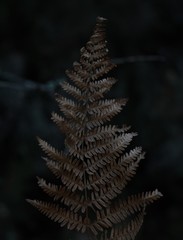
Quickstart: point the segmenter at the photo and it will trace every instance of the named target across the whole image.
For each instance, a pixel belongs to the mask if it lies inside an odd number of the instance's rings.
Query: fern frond
[[[101,240],[134,240],[141,227],[143,223],[144,215],[145,215],[144,211],[140,212],[134,219],[130,220],[130,221],[126,227],[123,226],[112,228],[110,235],[110,237],[104,237],[102,236]]]
[[[59,186],[54,184],[48,183],[43,179],[42,178],[38,178],[38,183],[39,187],[41,187],[45,193],[49,194],[48,195],[54,199],[54,201],[61,200],[59,201],[70,207],[70,210],[76,212],[81,209],[82,209],[82,212],[85,212],[86,208],[88,204],[85,200],[83,196],[78,193],[69,191],[67,188],[67,187],[60,185]]]
[[[84,184],[81,178],[82,177],[80,171],[78,174],[78,171],[69,171],[65,169],[64,170],[60,167],[61,165],[56,162],[46,158],[43,159],[46,161],[47,166],[50,170],[57,178],[62,180],[63,184],[73,191],[78,188],[78,189],[83,190],[84,188]]]
[[[78,176],[82,169],[82,168],[79,164],[79,160],[78,162],[75,158],[75,161],[71,159],[66,155],[62,152],[60,152],[50,145],[45,141],[40,138],[37,138],[40,146],[45,153],[46,153],[49,158],[57,162],[58,163],[55,163],[47,158],[44,158],[49,168],[49,162],[51,167],[54,163],[56,165],[55,169],[62,169],[61,171],[67,170],[66,171],[75,173],[77,177],[77,174]],[[50,161],[51,162],[53,162],[51,165]]]
[[[130,128],[125,125],[121,127],[114,125],[107,124],[110,120],[120,112],[126,104],[127,99],[105,99],[105,95],[116,82],[116,78],[106,76],[115,66],[108,55],[107,43],[105,39],[105,26],[106,20],[98,16],[95,29],[86,46],[81,49],[80,61],[73,63],[73,69],[65,71],[70,81],[61,82],[62,89],[66,94],[66,98],[57,94],[56,98],[61,114],[52,113],[52,120],[59,128],[65,136],[65,151],[59,151],[38,137],[38,142],[46,157],[43,157],[49,170],[55,175],[59,182],[58,184],[49,183],[42,178],[38,178],[38,186],[52,199],[53,203],[35,200],[28,200],[28,202],[54,221],[58,222],[62,226],[67,226],[68,229],[88,233],[96,236],[95,238],[103,240],[130,240],[134,239],[142,224],[145,212],[146,206],[153,202],[163,195],[157,190],[129,196],[125,199],[121,194],[128,183],[135,175],[140,162],[145,157],[141,147],[136,147],[129,149],[133,138],[138,134],[134,132],[129,132]]]
[[[68,93],[79,101],[82,101],[84,97],[83,96],[81,90],[76,87],[72,85],[67,82],[63,82],[62,84],[61,82],[61,85],[64,91]]]
[[[76,228],[78,231],[85,232],[88,224],[89,224],[86,219],[83,220],[81,215],[77,214],[78,213],[73,213],[73,211],[67,210],[63,208],[61,208],[58,204],[48,203],[43,201],[33,200],[27,199],[28,202],[35,207],[41,212],[49,218],[54,221],[59,223],[61,227],[67,225],[67,228],[72,230],[72,229]]]
[[[128,216],[135,213],[135,212],[140,211],[145,207],[151,203],[158,199],[163,195],[156,189],[157,190],[155,190],[151,192],[145,192],[134,195],[128,197],[127,200],[121,200],[117,203],[115,205],[111,213],[113,216],[117,216],[122,220],[123,220]]]
[[[119,223],[124,220],[130,215],[136,213],[134,212],[142,211],[145,206],[153,202],[162,196],[162,194],[156,190],[152,192],[141,193],[143,194],[134,195],[130,196],[127,200],[123,200],[121,201],[112,208],[108,208],[101,211],[97,211],[97,220],[93,223],[93,227],[96,228],[99,226],[106,228],[112,227],[114,223],[115,224]]]

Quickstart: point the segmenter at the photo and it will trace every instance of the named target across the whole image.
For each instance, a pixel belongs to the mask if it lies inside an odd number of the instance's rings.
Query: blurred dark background
[[[147,215],[142,229],[137,239],[180,240],[183,234],[183,137],[183,11],[183,0],[107,0],[103,1],[81,0],[76,1],[72,0],[63,1],[53,0],[49,2],[40,0],[0,0],[0,143],[1,156],[0,173],[0,240],[43,240],[54,239],[75,240],[76,236],[61,228],[55,223],[43,216],[26,202],[24,198],[44,198],[44,195],[38,187],[36,181],[36,175],[50,179],[51,175],[46,168],[44,162],[41,158],[41,153],[36,140],[36,136],[40,136],[56,147],[63,148],[63,137],[51,121],[50,116],[52,111],[58,111],[54,98],[54,91],[59,92],[58,82],[65,79],[65,69],[70,68],[74,60],[79,60],[79,50],[88,40],[93,28],[97,16],[108,17],[107,36],[111,59],[120,58],[121,64],[112,72],[119,80],[110,92],[113,97],[126,97],[130,99],[127,106],[117,119],[119,124],[124,123],[132,125],[132,129],[140,134],[136,139],[137,145],[142,145],[147,154],[145,159],[142,163],[137,175],[131,183],[133,192],[141,190],[152,190],[157,187],[165,196],[147,209]],[[132,62],[125,61],[129,55],[134,57]],[[147,56],[162,56],[150,61]],[[143,61],[138,61],[138,56],[143,56]]]

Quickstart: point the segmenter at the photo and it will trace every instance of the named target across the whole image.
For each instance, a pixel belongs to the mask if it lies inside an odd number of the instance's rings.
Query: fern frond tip
[[[108,19],[100,16],[97,17],[97,22],[106,22],[107,20]]]

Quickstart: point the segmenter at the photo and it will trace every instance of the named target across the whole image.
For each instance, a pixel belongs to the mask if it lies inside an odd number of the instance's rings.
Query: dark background
[[[83,0],[52,1],[48,2],[40,0],[0,0],[0,152],[0,240],[42,240],[55,239],[73,240],[77,237],[62,229],[55,223],[43,216],[26,202],[24,198],[45,198],[43,194],[36,184],[36,175],[50,179],[51,175],[46,168],[44,162],[41,158],[41,153],[36,140],[36,136],[40,136],[53,145],[62,148],[64,139],[50,119],[51,112],[58,109],[54,99],[54,91],[59,92],[58,82],[65,79],[65,69],[70,68],[74,60],[79,60],[79,50],[88,40],[98,15],[108,18],[107,37],[109,45],[111,59],[121,58],[121,63],[113,73],[119,80],[110,92],[113,97],[126,97],[130,99],[125,109],[116,120],[119,124],[124,123],[132,125],[132,130],[137,131],[139,135],[136,140],[137,145],[142,145],[147,154],[140,167],[137,175],[131,183],[134,194],[140,190],[152,190],[157,188],[164,194],[163,198],[148,208],[147,215],[142,229],[137,239],[180,240],[183,234],[183,149],[182,145],[183,141],[183,44],[183,0],[176,0],[111,0],[99,1]],[[146,56],[163,56],[151,61]],[[124,62],[128,56],[133,56],[133,62]],[[138,56],[144,56],[143,61],[139,61]]]

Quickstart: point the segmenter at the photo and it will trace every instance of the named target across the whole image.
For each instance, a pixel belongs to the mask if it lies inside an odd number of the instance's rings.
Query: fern
[[[127,152],[127,148],[133,139],[137,134],[129,131],[129,127],[124,126],[120,127],[107,123],[122,110],[126,103],[127,99],[109,99],[103,98],[117,80],[107,76],[107,73],[112,70],[115,66],[111,61],[108,55],[107,43],[105,39],[105,27],[106,19],[98,17],[95,29],[86,46],[81,49],[81,56],[79,62],[74,62],[72,70],[65,71],[70,81],[61,82],[62,89],[68,94],[68,98],[57,95],[56,99],[60,109],[61,115],[54,113],[51,115],[53,120],[65,135],[65,145],[66,151],[60,152],[50,145],[45,141],[38,138],[39,144],[43,151],[47,156],[45,160],[47,166],[56,178],[60,179],[60,185],[48,183],[43,178],[38,178],[38,184],[41,189],[53,199],[52,203],[36,200],[27,200],[44,214],[62,226],[66,226],[70,231],[74,229],[83,233],[86,232],[97,239],[106,240],[127,240],[134,239],[142,224],[145,212],[146,206],[161,197],[161,193],[157,190],[150,192],[140,193],[136,195],[129,196],[125,199],[117,198],[135,174],[140,162],[145,157],[141,147],[136,147]]]

